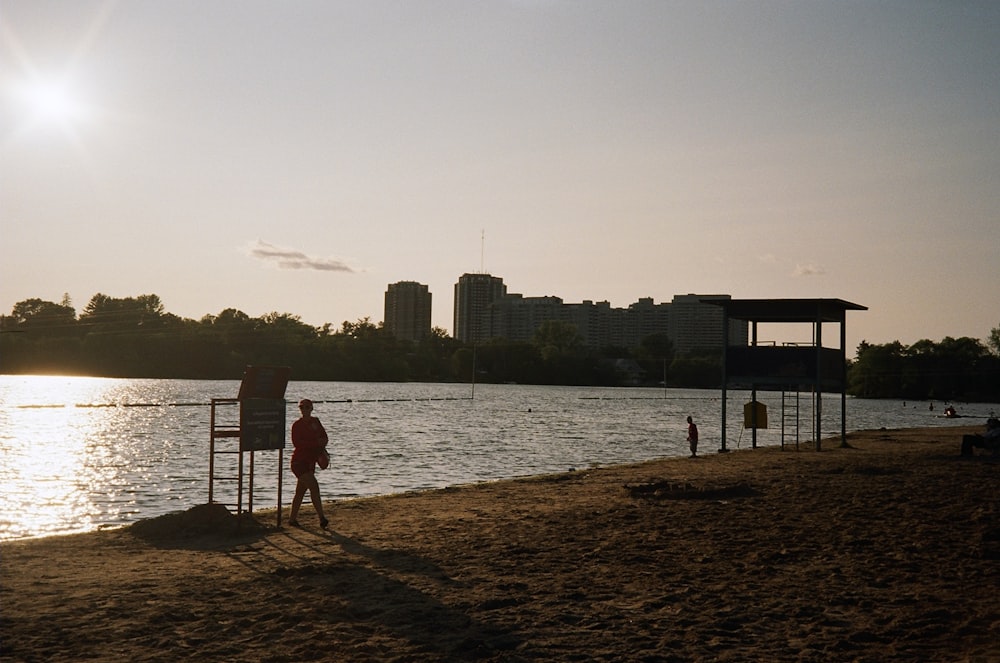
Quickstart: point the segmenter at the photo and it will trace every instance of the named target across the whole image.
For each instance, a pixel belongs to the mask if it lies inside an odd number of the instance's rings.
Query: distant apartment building
[[[486,274],[464,274],[455,287],[455,338],[464,342],[479,342],[494,338],[502,338],[517,342],[530,342],[545,321],[563,322],[574,326],[584,345],[597,348],[636,348],[649,336],[661,334],[670,339],[677,357],[700,351],[721,351],[723,340],[722,327],[723,307],[702,303],[704,299],[729,300],[730,295],[676,295],[670,303],[655,303],[652,298],[642,298],[625,308],[612,308],[607,301],[596,302],[566,303],[557,296],[528,297],[518,293],[509,293],[501,278]],[[729,342],[733,345],[747,345],[749,324],[745,321],[729,320]]]
[[[485,273],[466,273],[461,276],[454,287],[454,338],[465,343],[477,343],[495,336],[489,332],[490,323],[489,306],[495,301],[505,296],[508,289],[501,278]]]
[[[513,341],[531,341],[539,327],[546,321],[565,320],[563,299],[554,296],[526,297],[520,294],[508,293],[492,302],[487,308],[483,328],[485,335],[490,338],[503,338]]]
[[[623,330],[620,343],[620,347],[632,348],[640,345],[644,338],[657,334],[666,334],[669,338],[669,323],[671,306],[665,303],[655,304],[653,298],[641,298],[636,302],[632,304],[625,310]]]
[[[667,330],[676,355],[687,355],[697,351],[721,350],[723,343],[723,323],[724,311],[723,307],[705,303],[704,300],[731,300],[731,295],[706,295],[689,294],[674,296],[671,302]],[[730,345],[746,345],[749,337],[749,322],[740,320],[730,320],[728,333]]]
[[[388,285],[385,295],[384,310],[384,328],[398,339],[410,341],[419,341],[429,336],[431,332],[431,309],[432,296],[426,285],[411,281],[402,281]]]
[[[502,337],[514,341],[531,341],[540,325],[546,321],[557,321],[570,324],[575,327],[584,345],[595,347],[637,347],[646,336],[658,333],[667,334],[668,304],[654,304],[652,299],[643,299],[626,309],[612,308],[609,302],[605,301],[595,303],[589,300],[580,303],[566,304],[560,297],[525,297],[519,294],[508,294],[491,304],[487,327],[490,337]]]
[[[609,302],[603,301],[595,303],[589,299],[579,303],[563,304],[564,320],[575,327],[584,345],[600,348],[616,345],[621,336],[622,325],[620,313],[621,309],[612,309]]]

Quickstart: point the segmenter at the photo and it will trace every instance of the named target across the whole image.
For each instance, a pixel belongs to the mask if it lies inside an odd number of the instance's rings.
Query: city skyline
[[[292,5],[264,2],[6,0],[0,11],[0,312],[33,297],[59,302],[67,292],[78,311],[98,292],[117,298],[156,293],[168,311],[193,320],[234,307],[255,318],[273,312],[294,314],[312,326],[378,318],[385,284],[413,278],[437,293],[432,324],[453,332],[451,291],[457,275],[477,271],[504,275],[513,291],[622,306],[646,297],[664,303],[678,293],[728,293],[734,298],[839,298],[869,307],[847,320],[847,354],[859,344],[969,336],[983,340],[1000,322],[1000,283],[995,256],[1000,233],[1000,38],[1000,6],[995,3],[748,2],[504,0],[488,3],[431,0],[409,3],[302,0]]]

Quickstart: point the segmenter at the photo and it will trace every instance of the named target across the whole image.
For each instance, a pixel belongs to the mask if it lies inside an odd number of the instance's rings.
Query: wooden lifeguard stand
[[[209,503],[215,502],[215,483],[220,482],[233,482],[237,483],[236,502],[223,505],[239,514],[243,513],[243,498],[244,480],[248,479],[248,491],[247,512],[253,511],[254,451],[278,450],[277,503],[277,526],[281,525],[283,451],[285,444],[286,404],[284,396],[290,374],[290,368],[271,366],[246,366],[237,398],[211,398],[209,473]],[[235,475],[217,475],[216,459],[218,455],[236,455]],[[223,412],[231,410],[232,406],[239,406],[238,423],[223,416]],[[216,440],[238,439],[238,445],[224,445]],[[249,473],[245,472],[244,454],[249,454]]]
[[[704,299],[703,303],[723,306],[723,346],[721,417],[721,452],[728,451],[726,442],[727,392],[729,388],[749,389],[753,392],[752,402],[756,401],[756,390],[791,391],[811,390],[814,401],[816,451],[821,449],[822,393],[839,391],[841,395],[841,443],[846,444],[846,312],[868,310],[865,306],[837,299]],[[812,344],[790,346],[758,345],[758,323],[811,323],[813,331]],[[731,346],[729,340],[729,320],[747,320],[751,325],[750,346]],[[839,349],[823,347],[823,323],[839,323]]]

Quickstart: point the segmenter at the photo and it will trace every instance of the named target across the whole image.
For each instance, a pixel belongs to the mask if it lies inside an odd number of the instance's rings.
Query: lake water
[[[308,382],[290,382],[286,393],[288,426],[298,417],[297,400],[310,397],[331,438],[332,467],[318,474],[325,500],[377,495],[687,455],[685,416],[693,416],[701,432],[700,453],[714,453],[720,446],[721,399],[719,390],[553,387],[549,386]],[[239,381],[217,381],[18,376],[0,376],[0,540],[70,533],[117,526],[208,502],[211,399],[236,397]],[[956,404],[964,419],[950,420],[939,417],[945,403],[912,402],[847,399],[847,430],[979,424],[1000,407],[994,404]],[[254,453],[253,509],[276,507],[279,470],[282,474],[284,505],[291,499],[295,479],[287,468],[292,446],[289,438],[280,468],[278,450]],[[727,408],[727,448],[750,447],[750,431],[743,431],[743,406],[750,394],[730,391]],[[761,391],[757,398],[768,407],[770,428],[758,431],[758,445],[781,445],[782,394]],[[839,394],[823,398],[823,437],[840,433]],[[801,446],[814,439],[810,396],[800,395],[798,441]],[[236,504],[236,482],[214,482],[214,501]],[[217,455],[216,476],[235,476],[238,454]],[[794,448],[796,434],[787,408],[786,444]],[[221,417],[238,418],[238,405],[216,410]],[[246,484],[241,504],[247,509],[250,493]],[[215,441],[235,446],[235,439]]]

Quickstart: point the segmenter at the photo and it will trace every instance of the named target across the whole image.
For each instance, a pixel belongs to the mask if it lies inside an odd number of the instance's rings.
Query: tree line
[[[857,356],[850,366],[848,373],[848,393],[859,397],[885,398],[955,400],[988,402],[1000,402],[1000,326],[992,330],[986,343],[970,337],[953,338],[948,337],[937,343],[924,339],[906,347],[898,341],[880,345],[862,342],[857,349]]]
[[[0,316],[0,374],[68,374],[110,377],[136,377],[218,379],[238,379],[247,365],[289,365],[296,380],[359,381],[511,382],[538,384],[619,385],[640,382],[646,365],[658,381],[661,365],[673,359],[669,341],[655,336],[645,340],[640,348],[595,350],[584,346],[574,327],[562,322],[545,323],[530,343],[516,343],[498,339],[474,346],[461,343],[436,326],[423,341],[402,341],[368,318],[334,327],[329,323],[314,328],[295,315],[275,312],[254,318],[232,307],[195,321],[168,313],[157,294],[114,298],[101,293],[94,295],[79,315],[67,296],[59,303],[33,298],[16,303],[9,316]],[[703,379],[718,379],[717,361]],[[681,360],[677,367],[680,373],[692,360]]]
[[[708,388],[721,385],[721,359],[717,351],[677,356],[666,334],[651,334],[635,348],[587,347],[573,325],[556,321],[544,322],[530,343],[497,339],[474,345],[461,343],[436,326],[421,342],[402,341],[369,319],[312,327],[293,314],[272,312],[256,318],[232,307],[194,321],[168,313],[157,294],[119,298],[97,293],[78,315],[67,295],[58,303],[35,298],[16,303],[9,316],[0,316],[0,374],[71,374],[92,376],[209,379],[238,379],[247,365],[289,365],[295,380],[349,381],[502,382],[607,386],[657,385]],[[913,345],[860,343],[855,360],[848,362],[848,393],[861,397],[1000,401],[1000,328],[994,328],[986,344],[970,338],[919,341]]]

